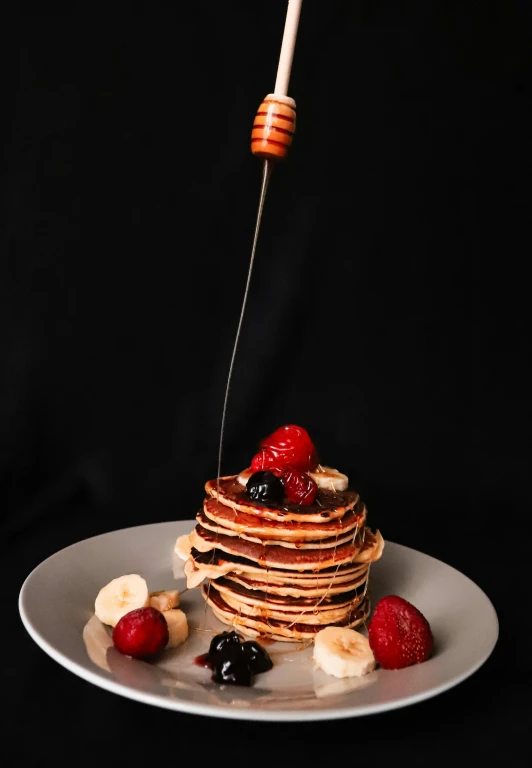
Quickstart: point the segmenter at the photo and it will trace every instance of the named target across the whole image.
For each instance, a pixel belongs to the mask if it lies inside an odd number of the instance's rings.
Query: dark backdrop
[[[530,510],[529,286],[522,267],[529,254],[529,12],[525,3],[306,1],[302,14],[290,90],[297,103],[298,128],[289,159],[272,176],[230,400],[222,470],[229,473],[246,466],[260,439],[284,422],[307,426],[324,461],[347,471],[385,536],[442,558],[475,579],[495,603],[502,626],[500,644],[485,668],[457,689],[415,708],[337,726],[283,727],[288,758],[326,751],[328,742],[360,759],[360,750],[405,764],[439,760],[444,744],[455,754],[516,756],[527,707],[522,687],[528,666],[519,600],[519,566],[528,557],[527,537],[519,534]],[[22,765],[32,765],[58,741],[49,712],[79,733],[84,755],[109,753],[119,728],[204,729],[208,721],[150,709],[90,687],[49,660],[27,637],[15,613],[15,597],[26,574],[50,553],[79,539],[124,526],[193,517],[201,502],[203,481],[214,476],[224,385],[244,287],[259,191],[260,164],[249,152],[250,129],[259,102],[274,86],[286,2],[152,3],[144,13],[111,9],[19,17],[3,27],[8,39],[3,93],[5,146],[3,214],[5,218],[0,278],[0,496],[3,571],[10,587],[14,639],[7,638],[5,675],[18,728],[30,718],[35,738],[20,745]],[[259,726],[212,723],[213,738],[229,738],[249,749],[266,732]],[[122,756],[139,756],[148,744],[125,740]]]

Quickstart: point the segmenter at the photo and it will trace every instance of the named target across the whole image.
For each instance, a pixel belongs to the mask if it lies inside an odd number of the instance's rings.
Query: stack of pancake
[[[191,555],[184,565],[188,588],[202,585],[203,596],[219,619],[251,637],[266,637],[282,641],[312,640],[317,632],[327,626],[355,627],[364,622],[369,613],[368,581],[369,565],[381,556],[384,543],[378,530],[374,533],[365,526],[366,509],[356,492],[348,490],[341,492],[319,489],[315,501],[308,506],[291,503],[285,499],[281,503],[255,501],[248,497],[244,483],[249,475],[248,471],[240,475],[211,480],[205,486],[207,496],[197,518],[198,524],[190,535]]]

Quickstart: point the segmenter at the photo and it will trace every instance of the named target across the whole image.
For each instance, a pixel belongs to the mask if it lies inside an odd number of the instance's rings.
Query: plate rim
[[[25,606],[25,596],[31,580],[40,568],[66,551],[88,541],[115,533],[176,524],[194,523],[193,519],[152,523],[115,529],[79,540],[50,555],[32,569],[25,579],[19,592],[18,605],[20,617],[26,630],[36,645],[55,661],[74,675],[104,690],[144,704],[180,712],[224,719],[271,722],[304,722],[345,719],[370,715],[403,708],[434,697],[454,687],[470,677],[488,660],[498,642],[500,629],[497,613],[493,604],[482,588],[467,575],[442,560],[408,546],[385,539],[386,544],[422,555],[454,571],[463,578],[468,580],[482,595],[491,611],[495,629],[493,642],[476,663],[465,671],[425,691],[391,701],[369,704],[357,709],[348,707],[327,709],[254,710],[250,709],[243,710],[230,707],[192,702],[182,702],[178,699],[165,697],[135,689],[114,680],[107,679],[72,660],[44,638],[34,626]]]

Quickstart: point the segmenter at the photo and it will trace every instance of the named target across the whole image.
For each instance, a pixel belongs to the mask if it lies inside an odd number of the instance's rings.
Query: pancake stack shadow
[[[285,501],[277,503],[250,500],[237,475],[208,481],[205,487],[207,495],[202,509],[197,516],[197,525],[190,535],[191,555],[184,565],[188,588],[202,584],[202,594],[218,619],[249,636],[289,642],[310,640],[325,626],[357,627],[365,621],[370,611],[368,588],[370,564],[380,558],[384,544],[380,531],[372,532],[366,525],[366,508],[355,491],[336,492],[320,489],[313,504],[304,506]]]

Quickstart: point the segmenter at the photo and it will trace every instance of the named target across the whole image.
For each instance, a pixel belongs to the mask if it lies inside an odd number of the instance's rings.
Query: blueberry
[[[252,674],[245,655],[243,651],[243,646],[239,644],[238,646],[230,644],[224,646],[223,650],[217,653],[215,658],[213,680],[218,683],[231,684],[245,686],[250,686],[252,681]]]
[[[246,641],[242,646],[247,661],[252,673],[257,674],[268,671],[273,668],[273,663],[268,653],[260,644],[255,641]]]
[[[252,500],[261,501],[281,501],[285,495],[282,481],[271,472],[267,471],[256,471],[249,479],[247,485],[247,494]]]
[[[238,635],[235,631],[226,631],[228,632],[223,632],[215,636],[211,641],[208,653],[209,658],[221,652],[226,647],[230,645],[240,645],[240,639]]]

